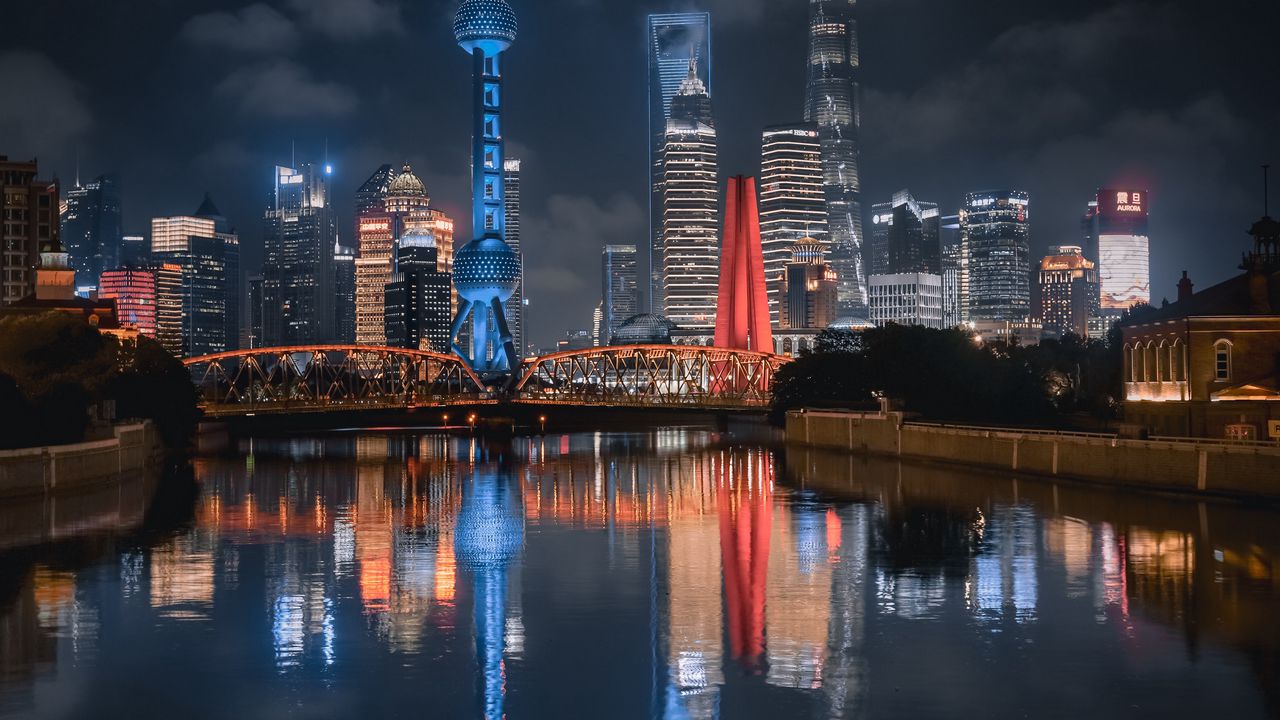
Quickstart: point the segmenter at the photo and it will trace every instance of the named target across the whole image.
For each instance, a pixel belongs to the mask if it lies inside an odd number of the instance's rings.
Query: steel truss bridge
[[[355,345],[310,345],[235,351],[183,360],[199,391],[203,408],[209,417],[375,410],[404,410],[497,404],[700,409],[711,410],[764,408],[769,404],[771,383],[777,369],[791,359],[780,355],[710,347],[657,345],[615,346],[558,353],[525,360],[516,372],[499,376],[479,376],[456,356],[425,351]]]

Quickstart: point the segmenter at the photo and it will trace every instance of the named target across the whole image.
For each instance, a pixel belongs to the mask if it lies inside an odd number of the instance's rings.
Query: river
[[[501,440],[406,432],[335,433],[305,438],[239,440],[234,447],[84,495],[9,503],[0,509],[0,718],[947,718],[1262,718],[1280,714],[1280,512],[1047,482],[1000,474],[756,445],[695,428],[670,428],[651,433],[551,435]]]

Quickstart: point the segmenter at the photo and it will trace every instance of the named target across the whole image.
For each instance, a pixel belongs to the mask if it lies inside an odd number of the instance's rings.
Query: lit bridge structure
[[[524,360],[516,371],[498,376],[477,374],[458,356],[427,351],[355,345],[312,345],[234,351],[183,360],[198,390],[203,411],[210,418],[335,412],[416,410],[492,405],[521,406],[536,413],[538,406],[704,410],[708,411],[764,409],[769,405],[771,383],[778,369],[791,359],[769,353],[699,346],[651,345],[613,346],[557,353]]]

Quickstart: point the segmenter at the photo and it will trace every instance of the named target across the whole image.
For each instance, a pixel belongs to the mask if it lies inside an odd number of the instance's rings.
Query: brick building
[[[1125,419],[1155,434],[1214,438],[1267,439],[1268,421],[1280,419],[1280,223],[1266,216],[1251,228],[1256,244],[1241,266],[1245,273],[1195,294],[1184,272],[1176,303],[1132,317],[1121,325],[1124,346]]]

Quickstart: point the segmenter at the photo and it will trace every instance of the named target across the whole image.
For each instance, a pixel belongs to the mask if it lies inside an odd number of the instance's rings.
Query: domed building
[[[627,319],[618,327],[610,341],[610,346],[635,345],[672,345],[672,334],[677,328],[676,324],[661,315],[644,313],[635,315]]]
[[[425,184],[412,170],[411,166],[407,162],[401,170],[388,185],[385,203],[386,211],[391,214],[406,215],[415,211],[425,209],[429,206],[430,200]]]

